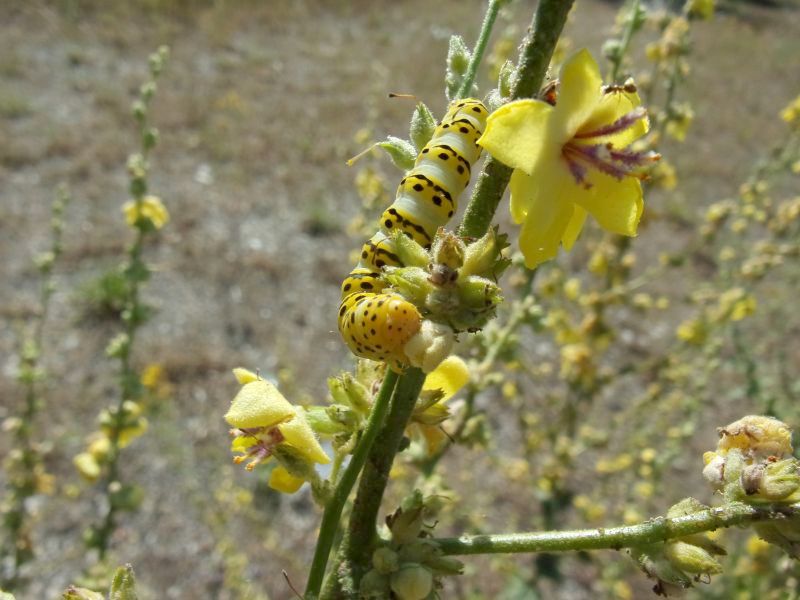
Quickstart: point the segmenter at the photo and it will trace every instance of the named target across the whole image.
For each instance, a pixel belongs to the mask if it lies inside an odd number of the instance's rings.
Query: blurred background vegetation
[[[451,33],[475,40],[484,2],[403,2],[41,1],[0,3],[0,357],[0,420],[13,416],[23,397],[15,380],[19,323],[33,316],[39,279],[31,257],[48,247],[50,201],[62,181],[72,190],[42,359],[50,375],[38,434],[50,449],[45,466],[55,477],[53,496],[33,496],[36,559],[29,565],[30,585],[18,598],[55,598],[87,565],[80,532],[101,510],[71,465],[116,385],[103,350],[117,327],[125,283],[114,269],[130,240],[119,209],[127,198],[126,156],[137,144],[129,107],[145,74],[144,57],[163,43],[173,51],[150,117],[162,134],[152,158],[151,186],[167,204],[173,221],[148,246],[146,257],[155,270],[144,296],[156,311],[137,341],[134,362],[147,376],[146,408],[151,428],[126,454],[123,470],[145,490],[140,510],[126,516],[113,541],[113,558],[135,566],[142,598],[291,598],[281,568],[301,589],[320,518],[306,491],[287,497],[268,490],[263,477],[230,466],[227,429],[221,418],[237,388],[229,368],[242,365],[275,379],[292,402],[325,402],[325,378],[352,363],[334,325],[341,278],[349,271],[360,219],[369,197],[390,198],[399,175],[385,160],[344,166],[368,141],[405,133],[411,104],[386,98],[388,92],[411,92],[442,114],[444,58]],[[742,262],[757,255],[758,234],[746,228],[723,233],[708,230],[707,210],[722,200],[738,201],[755,165],[788,131],[778,112],[800,91],[800,10],[789,2],[727,2],[711,21],[692,24],[690,70],[677,92],[695,116],[683,142],[665,138],[659,149],[676,170],[676,187],[648,191],[645,226],[631,248],[621,281],[585,269],[609,241],[597,230],[586,231],[578,249],[541,273],[534,287],[540,302],[508,348],[501,384],[480,392],[475,401],[489,439],[449,452],[437,469],[456,499],[436,534],[612,524],[659,514],[687,494],[711,502],[700,476],[702,452],[716,445],[716,428],[746,413],[770,410],[797,427],[800,316],[794,311],[800,269],[792,253],[745,291],[758,301],[754,314],[702,336],[675,332],[730,290],[743,287],[718,254],[728,246]],[[556,569],[543,557],[468,559],[467,575],[449,582],[444,598],[641,598],[652,586],[619,555],[567,556]],[[775,582],[798,576],[770,550],[743,536],[729,561],[728,580],[701,587],[697,597],[782,597]],[[588,46],[598,58],[603,41],[615,35],[616,3],[581,0],[568,26],[565,50]],[[617,290],[627,300],[612,303],[603,317],[610,345],[591,358],[591,380],[571,336],[590,312],[596,290]],[[526,28],[534,3],[517,1],[497,29],[495,53],[511,52]],[[573,438],[554,438],[541,422],[566,401],[579,415]],[[797,176],[780,176],[757,196],[773,196],[775,205],[798,194]],[[415,467],[400,463],[389,511],[417,477]],[[646,68],[645,42],[659,35],[652,31],[632,46],[633,69]],[[509,273],[504,281],[510,301],[525,294],[530,284]],[[10,437],[2,434],[0,456],[10,451]],[[476,343],[463,352],[480,357],[485,349]],[[500,324],[509,320],[510,303],[500,310]],[[494,85],[483,74],[482,93]]]

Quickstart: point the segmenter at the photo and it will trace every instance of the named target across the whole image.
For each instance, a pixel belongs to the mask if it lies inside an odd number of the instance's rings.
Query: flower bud
[[[453,345],[455,341],[455,335],[452,329],[447,325],[436,323],[427,319],[422,324],[420,331],[415,334],[404,347],[404,353],[412,365],[420,368],[426,373],[433,371],[445,358],[451,354]]]
[[[433,136],[436,126],[436,119],[428,108],[424,103],[420,102],[417,105],[412,116],[410,126],[410,138],[415,147],[420,152]]]
[[[392,238],[395,246],[395,252],[403,265],[410,267],[415,267],[426,268],[431,261],[431,256],[421,245],[399,230],[395,230],[394,234]]]
[[[339,377],[332,377],[328,379],[328,387],[335,402],[352,408],[362,414],[368,413],[371,405],[371,395],[365,386],[354,378],[350,373],[344,373]]]
[[[135,582],[134,573],[130,564],[117,569],[112,579],[109,591],[109,598],[113,600],[136,600],[137,596],[135,588]]]
[[[370,569],[362,578],[359,585],[359,597],[363,599],[368,599],[383,600],[390,597],[391,592],[389,582],[389,578],[375,569]]]
[[[392,136],[388,136],[386,140],[378,143],[375,145],[386,151],[395,165],[403,171],[407,171],[413,168],[417,157],[417,151],[413,144],[406,140]]]
[[[105,600],[104,595],[86,588],[82,588],[71,586],[66,590],[65,590],[62,596],[62,600]]]
[[[666,543],[664,554],[673,566],[682,571],[693,575],[708,574],[708,575],[722,573],[722,565],[705,549],[693,544],[680,541]]]
[[[433,588],[433,576],[430,570],[420,565],[413,563],[409,563],[402,566],[399,570],[391,576],[390,582],[391,588],[399,600],[424,600],[429,595]]]
[[[754,528],[760,537],[771,544],[778,546],[792,558],[796,560],[800,560],[800,522],[796,519],[782,521],[771,521],[755,524]]]
[[[398,570],[400,565],[397,553],[388,547],[383,546],[375,550],[372,556],[372,562],[374,569],[383,574],[389,574]]]
[[[500,69],[498,77],[498,91],[502,99],[503,98],[509,98],[516,78],[516,69],[514,65],[510,60],[506,60]]]
[[[757,472],[757,478],[748,482],[751,486],[755,483],[754,493],[760,498],[768,502],[774,503],[778,502],[789,503],[800,501],[800,472],[797,459],[792,458],[747,468],[742,471],[743,486],[746,475],[749,469]]]
[[[463,262],[460,272],[460,277],[474,275],[497,278],[510,264],[510,260],[501,258],[501,251],[508,246],[507,234],[498,234],[497,227],[493,227],[481,238],[467,246],[464,255]]]

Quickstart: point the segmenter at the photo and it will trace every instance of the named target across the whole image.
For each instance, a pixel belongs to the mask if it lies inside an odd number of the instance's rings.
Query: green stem
[[[684,537],[693,534],[746,524],[800,518],[800,504],[781,507],[770,506],[760,507],[738,503],[705,510],[690,515],[674,518],[658,517],[636,525],[607,528],[554,532],[464,536],[457,538],[446,538],[434,539],[445,555],[463,555],[513,553],[558,552],[606,549],[619,550],[623,548],[647,545]]]
[[[404,436],[404,430],[410,418],[426,376],[420,369],[411,368],[398,379],[387,418],[379,433],[381,442],[373,446],[362,474],[344,542],[342,546],[340,564],[336,574],[332,575],[321,598],[337,598],[354,594],[358,581],[370,563],[376,532],[375,526],[379,509],[389,477],[389,472]]]
[[[492,30],[500,9],[509,0],[490,0],[481,28],[481,30],[461,85],[454,99],[459,99],[470,96],[479,65],[482,61],[488,42]]]
[[[610,82],[615,83],[619,75],[619,71],[621,67],[624,57],[627,52],[634,33],[638,27],[639,17],[638,18],[640,0],[632,0],[632,2],[622,40],[621,39],[619,50],[613,61],[612,71],[610,77]]]
[[[517,66],[517,75],[511,95],[512,100],[523,98],[534,97],[540,89],[554,50],[574,0],[540,0],[531,28],[532,33],[526,37]],[[479,238],[486,234],[512,174],[512,169],[488,156],[477,182],[458,232],[460,236]]]
[[[338,529],[342,511],[358,475],[362,469],[386,414],[399,377],[394,371],[388,371],[373,405],[368,421],[350,461],[336,487],[324,511],[319,534],[306,588],[305,597],[310,598],[318,596],[320,591],[331,548]]]

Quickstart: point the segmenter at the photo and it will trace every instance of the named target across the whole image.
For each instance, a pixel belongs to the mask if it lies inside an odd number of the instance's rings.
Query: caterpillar
[[[432,137],[417,157],[415,165],[402,179],[397,190],[395,201],[381,215],[378,232],[363,244],[359,263],[342,282],[338,321],[340,334],[351,351],[358,356],[387,363],[400,371],[407,362],[403,349],[406,343],[421,329],[423,318],[418,309],[396,292],[385,291],[386,285],[381,279],[381,270],[387,266],[404,266],[395,252],[393,232],[400,231],[429,250],[437,229],[446,224],[456,211],[458,198],[469,182],[472,164],[479,158],[481,149],[476,142],[482,134],[488,114],[486,107],[477,99],[466,99],[453,102],[442,120],[435,129]]]

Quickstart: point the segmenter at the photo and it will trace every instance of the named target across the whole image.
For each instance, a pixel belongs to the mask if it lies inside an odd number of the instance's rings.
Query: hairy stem
[[[340,563],[322,597],[327,598],[349,597],[355,594],[358,581],[370,563],[376,532],[375,526],[379,509],[389,477],[389,472],[404,436],[404,431],[415,405],[426,376],[420,369],[411,368],[399,378],[392,399],[390,409],[379,435],[380,443],[373,445],[359,483],[358,490],[342,547]]]
[[[351,491],[372,447],[386,414],[399,377],[394,371],[388,371],[373,405],[369,419],[351,459],[336,487],[324,511],[319,534],[306,588],[305,597],[310,598],[319,595],[329,555],[337,532],[342,511]]]
[[[541,87],[554,50],[574,0],[541,0],[533,20],[529,35],[525,38],[517,66],[517,74],[511,95],[512,100],[534,97]],[[489,227],[512,174],[512,169],[489,156],[478,179],[471,199],[466,208],[464,218],[458,232],[461,236],[479,238],[485,234]]]
[[[507,0],[490,0],[484,19],[479,36],[472,54],[472,56],[463,80],[455,99],[460,99],[470,95],[477,72],[479,66],[482,60],[492,30],[501,7],[509,1]]]
[[[681,538],[688,535],[741,525],[771,521],[784,521],[788,518],[800,520],[800,504],[780,507],[768,506],[760,507],[739,503],[734,503],[716,508],[711,508],[689,515],[674,518],[658,517],[636,525],[572,531],[465,536],[454,538],[440,538],[434,540],[446,555],[464,555],[510,553],[558,552],[605,549],[619,550],[625,548],[650,544]]]

